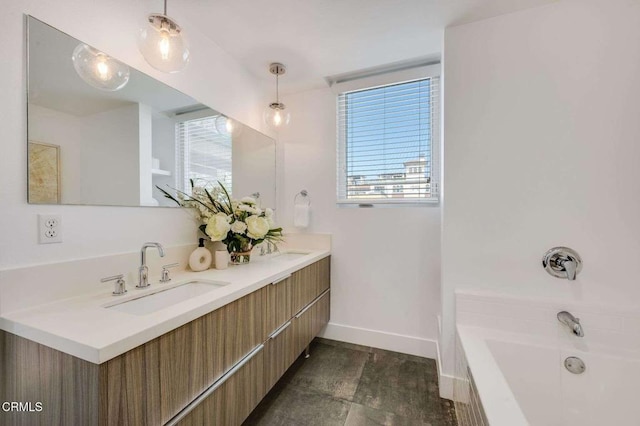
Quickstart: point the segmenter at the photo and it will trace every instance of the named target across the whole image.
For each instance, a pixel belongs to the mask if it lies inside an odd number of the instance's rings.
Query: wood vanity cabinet
[[[330,258],[327,257],[298,271],[292,275],[293,299],[293,313],[299,312],[313,300],[329,288],[330,282]]]
[[[6,367],[0,385],[0,396],[5,401],[42,401],[45,408],[41,413],[0,414],[0,424],[4,424],[4,419],[11,419],[10,424],[30,426],[39,425],[164,425],[182,412],[175,423],[183,426],[240,425],[329,320],[329,297],[330,261],[328,257],[295,272],[285,279],[277,281],[106,362],[97,365],[3,331],[0,335],[0,363]]]
[[[162,425],[170,420],[253,349],[265,340],[263,321],[263,313],[266,291],[265,287],[237,300],[100,365],[101,378],[100,387],[101,400],[106,401],[100,419],[101,425]]]

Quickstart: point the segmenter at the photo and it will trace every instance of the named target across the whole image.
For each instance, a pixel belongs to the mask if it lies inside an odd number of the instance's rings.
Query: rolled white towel
[[[294,207],[294,227],[305,228],[309,226],[310,210],[310,205],[296,204]]]

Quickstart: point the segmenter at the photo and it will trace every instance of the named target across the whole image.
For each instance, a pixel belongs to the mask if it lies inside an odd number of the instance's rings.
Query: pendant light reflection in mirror
[[[164,10],[163,14],[152,13],[148,16],[145,24],[139,33],[138,45],[140,51],[145,59],[151,66],[160,71],[168,73],[175,73],[184,69],[189,61],[190,57],[189,47],[184,35],[183,31],[176,21],[167,16],[167,0],[164,0]]]
[[[276,101],[269,104],[265,109],[263,113],[263,118],[266,124],[272,128],[272,129],[277,131],[286,126],[290,120],[290,112],[286,108],[284,104],[279,101],[279,82],[278,78],[286,72],[286,69],[284,65],[280,63],[272,63],[269,68],[270,73],[276,76]]]
[[[215,127],[217,132],[222,135],[229,136],[233,136],[237,137],[241,133],[242,127],[234,120],[223,115],[219,115],[215,120]]]
[[[104,91],[116,91],[123,88],[128,82],[130,77],[130,70],[128,66],[98,50],[81,42],[74,50],[72,56],[72,60],[74,68],[77,73],[87,84]]]

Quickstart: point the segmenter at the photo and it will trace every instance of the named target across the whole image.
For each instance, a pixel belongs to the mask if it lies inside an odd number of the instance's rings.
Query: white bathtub
[[[611,309],[576,304],[572,306],[551,302],[505,299],[462,293],[457,295],[457,318],[456,377],[454,395],[460,425],[517,426],[521,425],[548,426],[615,426],[640,425],[640,382],[640,313],[628,310],[612,313]],[[560,310],[567,310],[581,319],[585,335],[582,339],[573,335],[555,317]],[[581,374],[570,373],[564,366],[564,360],[569,356],[578,357],[586,363],[586,371]]]

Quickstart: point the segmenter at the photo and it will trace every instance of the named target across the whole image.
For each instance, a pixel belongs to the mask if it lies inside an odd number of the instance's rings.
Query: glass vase
[[[236,265],[248,264],[250,261],[252,247],[245,247],[240,251],[232,251],[228,254],[230,254],[230,263]]]

